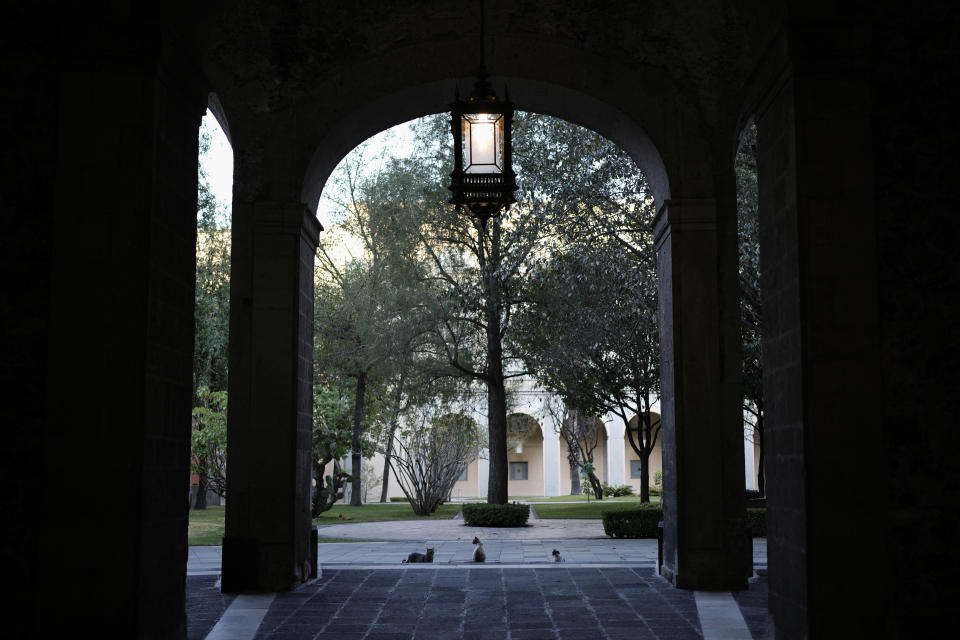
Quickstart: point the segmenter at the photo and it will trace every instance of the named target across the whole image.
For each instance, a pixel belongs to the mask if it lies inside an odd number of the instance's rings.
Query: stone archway
[[[319,231],[312,211],[326,176],[344,153],[371,134],[412,117],[444,110],[457,83],[466,84],[475,62],[457,44],[424,36],[395,49],[386,47],[361,60],[343,61],[334,91],[325,75],[315,83],[298,83],[282,96],[263,86],[253,91],[270,104],[274,99],[287,106],[281,111],[265,106],[271,117],[231,116],[237,154],[234,246],[235,266],[231,383],[233,449],[230,455],[240,469],[224,546],[224,583],[235,589],[244,583],[232,581],[249,563],[261,563],[257,573],[283,584],[301,576],[308,522],[300,518],[281,517],[280,511],[296,513],[303,498],[299,470],[295,487],[286,486],[290,465],[298,465],[310,415],[293,407],[309,407],[310,384],[304,364],[310,361],[307,305],[312,285],[305,270]],[[726,446],[726,441],[739,436],[735,406],[725,398],[737,388],[736,246],[728,232],[734,200],[714,183],[727,154],[716,155],[709,137],[675,134],[709,126],[681,86],[655,66],[634,67],[592,52],[586,53],[565,37],[547,37],[531,51],[528,33],[498,33],[490,64],[499,91],[506,82],[517,105],[583,124],[609,137],[632,155],[649,177],[660,210],[656,225],[659,260],[664,383],[666,432],[682,422],[690,437],[663,441],[675,464],[665,464],[665,473],[689,474],[672,486],[703,488],[665,496],[666,566],[678,586],[742,586],[742,537],[731,534],[743,525],[742,495],[734,489],[743,476],[725,477],[742,463],[742,450]],[[264,449],[281,449],[271,459],[276,487],[244,478],[244,469],[260,468]],[[727,452],[700,465],[676,465],[678,458],[701,456],[700,448]],[[247,106],[255,96],[220,94],[228,112],[232,101]],[[267,530],[257,513],[277,511],[268,521],[290,533]],[[265,559],[275,553],[288,567],[264,566]],[[264,423],[283,424],[267,439]],[[402,60],[411,58],[427,61],[413,69]],[[718,510],[703,510],[701,500],[723,506]],[[713,533],[684,536],[683,530]],[[274,552],[259,548],[276,544]]]
[[[639,468],[639,456],[630,444],[628,434],[624,431],[623,437],[624,471],[623,483],[632,486],[636,494],[640,493],[641,478]],[[649,457],[649,487],[652,489],[656,487],[655,478],[656,473],[662,473],[663,465],[662,434],[656,441]],[[659,413],[651,411],[651,424],[658,422],[661,418]],[[639,416],[634,416],[630,422],[630,428],[636,431]],[[662,480],[660,486],[662,489]]]
[[[611,483],[608,445],[609,431],[606,424],[598,419],[601,432],[596,445],[592,452],[594,469],[594,473],[599,479],[601,483]],[[564,437],[559,438],[560,453],[559,457],[560,491],[561,495],[569,494],[571,490],[572,472],[568,460],[569,447]],[[581,492],[585,489],[581,483]]]
[[[524,413],[510,413],[508,417],[507,454],[509,470],[508,491],[509,496],[545,496],[544,435],[540,423],[531,415]]]

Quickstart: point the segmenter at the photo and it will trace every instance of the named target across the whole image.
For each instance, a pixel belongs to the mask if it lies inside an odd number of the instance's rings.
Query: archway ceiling
[[[445,110],[457,82],[467,92],[479,59],[478,5],[437,0],[418,2],[320,3],[304,1],[276,4],[253,1],[229,3],[211,34],[203,65],[225,109],[237,152],[246,155],[248,198],[300,199],[312,206],[327,175],[342,155],[371,134],[417,116]],[[535,1],[487,0],[487,64],[492,74],[506,77],[518,107],[555,115],[597,130],[627,149],[649,176],[659,201],[680,190],[686,198],[709,192],[711,146],[734,144],[710,132],[722,132],[732,138],[740,104],[739,92],[765,43],[753,2],[682,2],[616,3],[567,0]],[[683,160],[693,156],[708,159],[697,166]]]

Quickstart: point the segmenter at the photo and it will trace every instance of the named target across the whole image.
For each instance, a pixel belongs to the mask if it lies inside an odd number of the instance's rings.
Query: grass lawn
[[[399,520],[452,519],[461,509],[462,505],[449,503],[440,506],[434,514],[427,516],[420,516],[414,513],[409,503],[372,503],[359,507],[338,504],[322,514],[319,518],[314,519],[314,524],[320,525],[367,522],[395,521]],[[349,516],[351,520],[340,520],[339,515]]]
[[[193,546],[218,546],[222,544],[222,538],[224,534],[225,507],[219,506],[211,506],[204,510],[189,510],[188,545]],[[322,536],[317,539],[319,543],[354,542],[369,542],[365,540],[361,540]],[[412,518],[399,517],[395,518],[380,518],[381,520],[388,519],[409,519],[420,518],[411,512]],[[331,524],[322,518],[316,524]],[[459,509],[458,507],[449,517],[453,517]],[[377,518],[371,518],[363,521],[373,521]],[[335,517],[335,522],[342,522]],[[408,504],[401,505],[409,508]],[[363,509],[354,507],[354,510]]]
[[[575,519],[600,519],[603,511],[624,510],[636,509],[638,501],[612,501],[608,498],[598,502],[594,501],[587,505],[586,501],[569,504],[561,504],[539,503],[534,506],[539,518],[546,519],[570,518]]]
[[[221,545],[224,532],[225,506],[210,506],[203,510],[189,510],[188,545],[193,546],[214,546]]]

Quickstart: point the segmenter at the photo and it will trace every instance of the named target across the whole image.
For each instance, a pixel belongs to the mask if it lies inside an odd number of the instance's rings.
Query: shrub
[[[658,496],[662,495],[662,489],[657,487],[650,487],[649,490],[649,494]]]
[[[408,499],[404,496],[393,496],[395,497],[390,497],[389,501],[395,503],[405,502],[409,502]]]
[[[515,503],[501,505],[480,503],[478,504],[464,504],[462,512],[465,523],[469,526],[515,527],[525,526],[529,516],[530,505]]]
[[[639,504],[636,509],[609,511],[603,511],[602,516],[604,531],[608,536],[616,538],[656,538],[658,533],[658,523],[663,519],[662,506],[658,504],[647,504]]]
[[[612,486],[608,484],[604,483],[602,487],[604,497],[620,497],[633,495],[633,489],[631,485]]]
[[[752,528],[752,537],[766,537],[766,508],[747,508],[746,523]]]

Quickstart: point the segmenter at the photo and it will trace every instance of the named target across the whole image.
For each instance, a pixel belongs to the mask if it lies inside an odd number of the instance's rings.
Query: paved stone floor
[[[755,576],[746,592],[713,593],[678,590],[656,574],[656,540],[615,540],[604,536],[599,521],[537,520],[521,530],[470,528],[457,521],[360,523],[327,526],[321,535],[375,541],[319,544],[320,578],[290,592],[257,596],[223,596],[219,590],[221,547],[190,547],[188,563],[187,610],[189,639],[280,640],[337,638],[341,640],[504,639],[576,638],[580,640],[632,638],[754,640],[767,637],[766,540],[754,539]],[[412,551],[422,551],[428,546],[435,548],[435,564],[402,565],[399,561]],[[474,534],[483,539],[489,561],[481,567],[470,563]],[[552,563],[551,549],[558,548],[566,562]]]
[[[674,589],[648,569],[561,569],[551,568],[431,570],[328,570],[316,584],[292,593],[278,594],[264,617],[255,638],[264,640],[299,639],[377,640],[422,639],[531,640],[545,638],[632,638],[702,639],[693,592]]]

